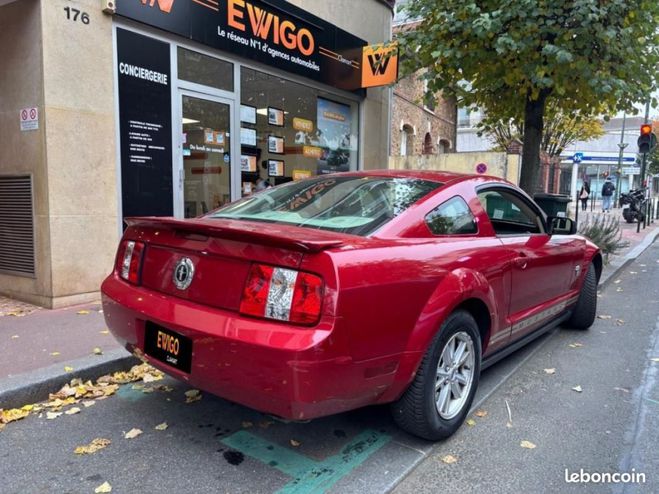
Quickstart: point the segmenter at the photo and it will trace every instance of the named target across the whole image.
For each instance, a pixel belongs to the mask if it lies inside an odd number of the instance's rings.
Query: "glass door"
[[[179,173],[179,195],[182,199],[182,217],[187,218],[199,216],[230,202],[232,197],[232,171],[231,140],[233,135],[231,126],[233,106],[232,101],[185,91],[181,91],[181,141],[182,161]]]

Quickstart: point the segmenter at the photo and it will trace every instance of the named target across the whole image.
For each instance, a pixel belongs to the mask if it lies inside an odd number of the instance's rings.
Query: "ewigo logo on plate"
[[[157,3],[158,8],[165,13],[170,13],[172,9],[175,0],[141,0],[142,5],[147,5],[152,8]]]

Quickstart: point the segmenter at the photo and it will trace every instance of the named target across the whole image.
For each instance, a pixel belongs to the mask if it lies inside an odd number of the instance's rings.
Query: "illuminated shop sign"
[[[365,41],[283,0],[149,0],[116,0],[117,14],[176,34],[214,48],[229,52],[346,90],[356,90],[363,87],[363,75],[364,53]],[[383,66],[382,61],[389,62],[389,68],[398,64],[393,60],[377,58],[381,55],[370,52],[375,68],[368,68],[370,75],[367,81],[390,83],[392,71]]]

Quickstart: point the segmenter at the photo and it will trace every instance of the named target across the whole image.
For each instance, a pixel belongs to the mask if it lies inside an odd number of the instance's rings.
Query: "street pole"
[[[624,140],[625,129],[626,119],[626,112],[624,112],[623,115],[622,129],[621,133],[620,142],[618,145],[620,149],[619,154],[618,164],[617,171],[617,180],[615,192],[614,208],[617,208],[619,203],[619,196],[621,185],[622,165],[623,151],[627,146],[628,144],[623,142]],[[631,183],[629,187],[631,190]]]

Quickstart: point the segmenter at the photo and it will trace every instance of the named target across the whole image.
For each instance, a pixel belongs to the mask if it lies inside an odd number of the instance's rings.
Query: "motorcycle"
[[[642,222],[645,216],[646,204],[645,192],[644,189],[634,189],[626,193],[621,193],[619,199],[623,217],[627,223],[632,223],[636,221]]]

